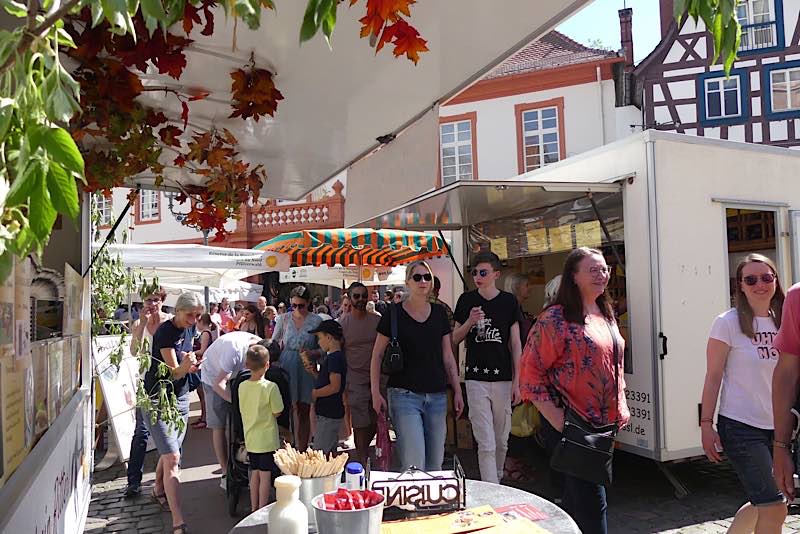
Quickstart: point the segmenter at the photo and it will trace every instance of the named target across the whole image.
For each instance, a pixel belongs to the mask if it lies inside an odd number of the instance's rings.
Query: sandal
[[[189,531],[187,526],[184,522],[183,524],[176,526],[172,527],[172,532],[180,532],[180,534],[189,534]]]
[[[163,512],[169,512],[170,510],[167,498],[165,493],[158,494],[156,491],[155,485],[151,494],[151,500],[158,504]]]
[[[205,420],[201,419],[191,424],[190,426],[195,429],[202,429],[207,428],[207,423]]]

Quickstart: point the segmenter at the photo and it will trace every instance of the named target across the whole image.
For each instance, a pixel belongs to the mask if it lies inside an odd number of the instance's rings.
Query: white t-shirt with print
[[[738,311],[734,308],[718,316],[712,326],[710,337],[726,343],[730,348],[723,376],[719,410],[719,414],[757,428],[774,429],[772,405],[772,377],[779,353],[772,345],[778,330],[771,317],[754,317],[754,338],[750,339],[741,330],[738,320]]]

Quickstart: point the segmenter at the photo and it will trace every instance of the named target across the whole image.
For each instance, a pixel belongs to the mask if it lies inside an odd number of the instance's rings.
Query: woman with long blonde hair
[[[772,344],[780,326],[784,294],[779,281],[775,264],[768,258],[759,254],[750,254],[739,263],[736,272],[735,307],[719,315],[713,323],[707,346],[707,369],[702,397],[701,424],[703,449],[711,462],[720,462],[722,451],[732,464],[749,500],[736,514],[728,533],[779,533],[787,512],[786,500],[773,479],[773,463],[771,454],[774,436],[772,400],[772,378],[779,354]],[[720,398],[716,431],[713,426],[718,394]]]

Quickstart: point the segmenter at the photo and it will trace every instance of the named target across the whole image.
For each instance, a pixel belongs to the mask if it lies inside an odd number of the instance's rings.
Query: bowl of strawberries
[[[317,526],[318,534],[380,534],[381,524],[383,516],[383,507],[385,498],[382,494],[369,490],[350,490],[341,488],[334,492],[323,493],[312,500]]]

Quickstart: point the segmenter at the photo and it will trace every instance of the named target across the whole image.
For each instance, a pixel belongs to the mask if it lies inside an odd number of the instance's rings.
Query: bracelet
[[[713,418],[701,418],[700,420],[700,424],[705,423],[712,423],[713,425]]]
[[[773,446],[776,447],[784,449],[791,449],[791,445],[788,443],[775,440],[773,442]]]

